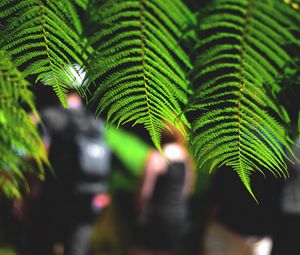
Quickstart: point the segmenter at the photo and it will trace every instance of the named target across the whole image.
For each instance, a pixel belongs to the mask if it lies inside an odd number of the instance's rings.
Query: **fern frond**
[[[41,0],[28,0],[24,1],[12,0],[7,0],[0,3],[0,17],[5,20],[5,24],[1,32],[0,47],[11,54],[15,63],[22,71],[25,77],[29,75],[35,75],[37,80],[42,80],[46,79],[53,88],[63,105],[66,106],[65,94],[68,88],[65,81],[63,82],[60,70],[65,69],[66,67],[76,63],[82,66],[87,57],[83,51],[81,42],[82,26],[75,7],[73,0],[64,0],[60,1],[52,0],[45,1]],[[75,1],[82,5],[85,1]]]
[[[292,62],[292,57],[286,45],[299,45],[291,30],[295,25],[295,20],[299,19],[296,14],[291,12],[292,9],[281,1],[239,0],[215,0],[207,11],[207,15],[200,23],[200,34],[203,38],[199,44],[199,56],[196,63],[195,87],[196,91],[190,105],[190,110],[197,111],[199,118],[192,124],[192,146],[195,152],[197,160],[200,166],[209,163],[211,169],[223,165],[231,166],[238,174],[250,194],[254,197],[250,183],[250,176],[254,170],[262,172],[263,168],[278,176],[286,176],[286,150],[290,149],[284,128],[274,116],[281,111],[280,106],[274,103],[274,94],[278,93],[281,88],[277,80],[287,64]]]
[[[108,108],[108,120],[119,125],[129,122],[136,124],[143,124],[150,134],[155,146],[160,149],[160,134],[162,129],[166,127],[164,120],[174,123],[177,116],[182,112],[181,105],[186,103],[189,92],[189,83],[186,76],[186,71],[192,67],[188,56],[179,43],[185,31],[195,24],[195,18],[183,3],[178,0],[167,1],[161,0],[140,0],[122,1],[108,0],[101,6],[98,18],[101,22],[101,29],[91,37],[91,42],[96,48],[98,54],[93,67],[95,75],[92,80],[98,79],[101,81],[95,92],[93,100],[98,106],[97,111],[98,115]],[[174,124],[185,134],[185,130],[178,124]],[[181,114],[182,121],[188,125],[186,118]]]
[[[283,2],[287,4],[292,8],[297,11],[300,11],[300,6],[299,1],[295,0],[297,1],[287,0],[283,0]]]
[[[46,158],[46,152],[34,122],[24,108],[29,108],[35,118],[39,118],[37,112],[34,106],[34,100],[32,92],[30,91],[28,82],[23,79],[21,74],[15,67],[6,53],[0,51],[0,130],[1,128],[0,137],[0,186],[8,196],[19,196],[19,187],[25,182],[24,172],[31,171],[32,166],[29,160],[34,160],[39,167],[39,175],[43,177],[43,169],[42,165]]]

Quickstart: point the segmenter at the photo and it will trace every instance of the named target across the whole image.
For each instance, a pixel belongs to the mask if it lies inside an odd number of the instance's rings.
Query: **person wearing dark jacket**
[[[40,196],[32,211],[32,224],[31,255],[48,255],[52,254],[54,249],[64,250],[63,255],[82,255],[91,254],[91,237],[94,224],[99,216],[110,200],[108,192],[108,184],[111,168],[110,164],[111,156],[111,151],[105,141],[102,133],[104,128],[102,120],[96,120],[95,117],[84,109],[80,96],[74,92],[70,92],[67,96],[67,100],[69,108],[65,109],[60,105],[47,107],[41,111],[42,126],[44,126],[44,140],[47,145],[49,158],[53,171],[48,171],[45,180],[41,185],[41,189]]]

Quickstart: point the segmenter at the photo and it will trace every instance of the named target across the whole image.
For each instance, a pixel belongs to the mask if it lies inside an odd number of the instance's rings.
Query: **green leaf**
[[[35,170],[39,176],[43,176],[44,171],[42,166],[43,162],[47,162],[45,149],[35,124],[32,118],[39,118],[35,108],[33,95],[29,87],[29,83],[23,79],[21,74],[12,63],[8,54],[0,50],[0,130],[0,185],[5,194],[12,197],[16,196],[20,196],[20,189],[25,182],[24,173],[32,171],[32,163],[29,162],[29,159],[33,160],[40,168]],[[25,108],[32,112],[32,117],[26,112]]]
[[[286,111],[283,107],[275,103],[275,96],[281,89],[278,77],[283,73],[286,66],[293,61],[293,57],[287,49],[286,45],[293,43],[298,48],[297,41],[292,32],[285,28],[295,25],[298,13],[291,13],[289,7],[281,1],[239,0],[215,0],[210,5],[199,26],[201,39],[197,49],[200,53],[196,61],[196,67],[194,87],[195,94],[190,101],[188,108],[198,116],[192,125],[191,144],[199,166],[210,164],[210,169],[224,165],[231,166],[237,173],[252,197],[256,200],[251,188],[250,177],[253,171],[269,171],[277,176],[287,177],[286,164],[286,151],[291,151],[290,146],[286,138],[287,134],[280,122],[288,124],[290,120]]]
[[[97,113],[101,114],[108,108],[108,120],[122,124],[129,122],[136,124],[143,124],[150,134],[155,146],[160,150],[160,141],[161,131],[166,127],[164,120],[175,124],[182,133],[186,134],[185,129],[174,120],[179,116],[183,122],[189,125],[185,117],[182,113],[182,103],[187,103],[189,91],[189,82],[187,78],[187,73],[192,67],[189,57],[179,43],[180,39],[184,34],[185,30],[195,25],[195,17],[180,0],[174,0],[171,4],[161,0],[138,0],[124,1],[106,0],[100,7],[99,16],[99,25],[101,29],[91,37],[91,44],[96,46],[97,58],[91,60],[95,76],[91,80],[100,80],[94,94],[93,100],[97,105]]]
[[[1,1],[0,10],[0,17],[2,17],[6,25],[1,28],[0,39],[0,47],[10,53],[17,66],[23,71],[24,76],[35,75],[37,80],[47,80],[48,85],[52,86],[61,102],[65,107],[67,106],[65,94],[68,88],[68,79],[63,80],[63,76],[59,75],[60,71],[76,63],[83,67],[87,57],[86,51],[90,51],[90,49],[85,49],[82,42],[82,25],[77,12],[75,4],[73,0],[63,0],[59,1],[53,0],[44,1],[32,0],[21,1],[11,0]],[[83,8],[86,8],[86,1],[80,0],[76,0],[76,4]]]

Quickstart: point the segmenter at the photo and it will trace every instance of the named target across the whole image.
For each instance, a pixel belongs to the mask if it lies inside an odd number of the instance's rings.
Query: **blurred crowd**
[[[69,109],[65,109],[60,106],[50,106],[41,110],[41,123],[37,123],[46,146],[51,164],[43,181],[33,175],[26,176],[30,191],[24,192],[23,198],[9,199],[0,193],[0,255],[33,255],[186,255],[299,255],[298,240],[300,229],[300,164],[288,165],[290,178],[285,180],[259,174],[252,174],[252,186],[258,199],[258,203],[250,196],[235,172],[225,166],[217,169],[210,175],[203,169],[196,169],[195,163],[188,151],[186,141],[171,123],[166,122],[161,139],[162,147],[160,152],[149,145],[139,137],[127,136],[126,132],[110,130],[116,134],[110,136],[107,128],[101,119],[97,119],[83,107],[80,97],[74,93],[69,93],[68,98]],[[294,153],[300,155],[300,149],[295,145]]]

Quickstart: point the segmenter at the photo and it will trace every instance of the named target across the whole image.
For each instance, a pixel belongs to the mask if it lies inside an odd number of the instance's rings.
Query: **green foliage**
[[[2,248],[1,246],[0,251],[0,253],[3,255],[14,255],[15,253],[12,249],[8,248]]]
[[[108,108],[107,118],[112,123],[123,124],[130,121],[136,124],[143,124],[149,132],[156,147],[160,149],[160,140],[161,130],[166,127],[164,120],[174,123],[176,117],[182,113],[181,104],[186,104],[189,91],[186,70],[192,68],[189,58],[180,45],[180,40],[186,30],[195,23],[195,18],[182,2],[178,0],[168,1],[162,0],[142,1],[144,0],[121,1],[112,0],[106,1],[100,8],[96,18],[100,21],[99,31],[90,38],[91,43],[95,46],[97,53],[96,57],[92,60],[94,73],[93,80],[100,78],[101,82],[94,93],[93,100],[97,102],[97,114],[101,114],[104,109]],[[178,120],[175,125],[185,134],[184,126]],[[181,120],[188,126],[186,118],[181,114]]]
[[[46,80],[47,84],[52,86],[64,106],[66,106],[65,94],[70,85],[66,82],[69,78],[63,76],[61,70],[72,64],[76,63],[82,66],[86,56],[83,52],[81,41],[82,26],[73,1],[69,0],[28,0],[22,1],[8,0],[0,1],[0,18],[5,21],[5,25],[2,29],[0,36],[0,48],[10,52],[16,65],[22,69],[25,77],[29,75],[35,75],[37,80]],[[85,8],[86,2],[77,0],[75,3]]]
[[[75,4],[79,6],[80,7],[85,10],[87,8],[89,0],[75,0]]]
[[[137,182],[141,176],[143,169],[147,156],[152,148],[143,140],[136,135],[125,130],[121,128],[116,129],[113,125],[105,130],[105,138],[108,144],[113,152],[119,160],[119,164],[113,164],[113,169],[110,182],[110,191],[114,192],[120,189],[124,189],[128,191],[134,192],[136,188]]]
[[[299,57],[300,11],[299,1],[281,0],[220,0],[204,1],[188,0],[188,4],[193,10],[189,10],[182,0],[60,0],[1,0],[0,5],[0,48],[10,53],[15,66],[22,70],[21,81],[27,76],[36,78],[53,87],[62,103],[66,105],[64,96],[68,88],[75,85],[76,74],[69,68],[77,66],[88,72],[85,80],[89,85],[86,91],[80,91],[96,105],[96,114],[106,115],[110,122],[119,125],[127,123],[143,125],[149,132],[155,146],[160,149],[161,132],[166,126],[164,120],[174,123],[181,132],[187,135],[183,125],[192,126],[188,135],[199,168],[209,166],[209,170],[224,165],[231,166],[237,173],[251,194],[250,176],[253,171],[270,171],[276,176],[287,176],[286,163],[290,140],[287,133],[291,125],[297,126],[289,111],[278,98],[278,94],[284,93],[286,84],[295,84],[294,78],[298,68],[294,58]],[[1,115],[7,107],[3,105],[0,109],[0,119],[7,120]],[[19,88],[15,90],[16,96],[21,96],[23,92]],[[196,33],[198,38],[196,47],[189,39],[195,41]],[[4,81],[5,86],[11,86],[9,80]]]
[[[4,192],[9,196],[19,196],[19,185],[25,181],[24,171],[29,171],[35,162],[38,166],[40,177],[44,176],[42,164],[46,159],[46,153],[34,123],[33,118],[39,118],[34,105],[32,92],[29,89],[29,84],[22,78],[22,74],[18,71],[5,53],[0,51],[0,138],[0,185]],[[32,116],[29,116],[25,109],[29,109],[32,113]]]
[[[192,131],[192,145],[196,154],[196,159],[201,167],[208,161],[212,170],[215,166],[227,165],[232,167],[238,174],[250,193],[254,196],[251,190],[249,177],[253,171],[269,170],[276,176],[286,176],[285,153],[289,148],[284,127],[279,123],[275,113],[280,116],[284,116],[284,109],[274,101],[276,96],[281,89],[278,78],[284,71],[287,64],[291,62],[293,57],[287,47],[300,46],[292,31],[299,23],[299,18],[297,13],[284,3],[277,1],[243,0],[217,0],[212,2],[200,24],[200,42],[198,46],[199,53],[196,63],[197,72],[195,76],[195,94],[191,102],[190,109],[197,112],[198,118],[193,124]]]

